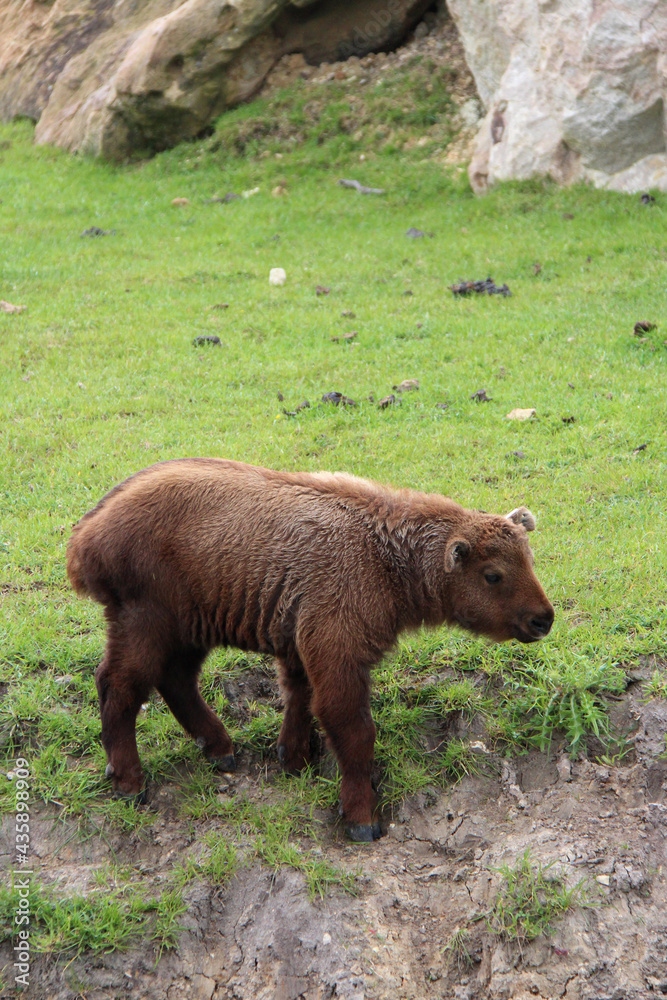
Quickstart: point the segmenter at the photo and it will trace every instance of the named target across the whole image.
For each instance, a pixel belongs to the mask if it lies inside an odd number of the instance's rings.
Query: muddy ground
[[[356,898],[337,890],[322,900],[310,901],[302,875],[288,868],[276,873],[253,862],[222,889],[195,879],[186,891],[188,906],[177,951],[164,953],[156,965],[153,944],[109,954],[35,958],[26,997],[46,1000],[110,1000],[122,997],[206,1000],[394,1000],[559,997],[577,1000],[636,998],[667,995],[667,762],[664,758],[667,701],[645,699],[637,682],[614,708],[614,725],[629,734],[630,750],[619,763],[597,763],[594,745],[576,760],[555,749],[550,755],[534,753],[507,762],[487,751],[475,733],[469,737],[480,759],[480,773],[448,789],[431,789],[401,804],[382,818],[387,834],[374,845],[347,844],[333,814],[327,817],[322,852],[340,868],[363,871]],[[178,862],[194,855],[216,822],[178,819],[176,782],[156,789],[151,803],[158,817],[148,832],[81,838],[76,822],[59,820],[57,808],[44,807],[31,822],[35,880],[58,885],[60,893],[84,893],[111,859],[137,867],[158,886]],[[528,944],[507,943],[489,929],[486,919],[502,877],[497,867],[514,864],[529,846],[533,862],[554,862],[570,886],[585,880],[588,905],[576,905],[545,935]],[[220,777],[222,795],[229,789],[251,796],[280,794],[270,786],[278,764],[247,761],[234,778]],[[11,867],[10,824],[4,821],[0,851],[7,868]],[[0,948],[5,983],[13,983],[11,948]],[[448,947],[457,931],[463,931],[462,949]],[[7,987],[0,997],[16,996]]]

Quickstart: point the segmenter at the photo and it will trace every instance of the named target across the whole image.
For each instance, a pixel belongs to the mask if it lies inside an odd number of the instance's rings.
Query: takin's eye
[[[486,582],[491,585],[497,584],[501,582],[502,578],[500,574],[491,572],[486,572],[484,575]]]

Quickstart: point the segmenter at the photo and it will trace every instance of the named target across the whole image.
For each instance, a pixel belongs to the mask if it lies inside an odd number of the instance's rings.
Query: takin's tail
[[[117,604],[122,598],[117,577],[111,570],[104,540],[100,537],[99,526],[94,515],[98,512],[99,506],[84,516],[74,528],[67,545],[66,562],[67,575],[74,590],[79,596],[88,597],[105,606]]]
[[[83,561],[81,557],[80,535],[75,528],[68,542],[67,548],[66,565],[67,575],[74,590],[80,596],[91,596],[91,592],[85,580]]]
[[[90,597],[103,604],[113,597],[103,582],[106,576],[101,559],[99,515],[109,498],[122,489],[125,483],[115,487],[100,500],[96,506],[83,515],[73,529],[67,545],[66,556],[66,572],[73,589],[79,596]]]

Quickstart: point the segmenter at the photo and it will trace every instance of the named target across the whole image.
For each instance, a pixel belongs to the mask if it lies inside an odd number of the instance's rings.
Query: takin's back
[[[68,574],[76,590],[105,604],[108,620],[139,613],[171,635],[170,644],[205,649],[221,644],[283,656],[291,650],[319,655],[326,648],[353,649],[356,662],[375,663],[404,627],[449,622],[501,642],[512,637],[526,643],[543,637],[551,627],[554,611],[534,573],[526,532],[534,528],[534,517],[523,507],[504,517],[466,509],[442,496],[390,488],[341,473],[284,473],[217,459],[183,459],[151,466],[117,486],[74,528],[68,551]]]
[[[364,616],[364,602],[371,604],[381,632],[388,631],[373,655],[392,644],[396,628],[396,612],[372,525],[381,519],[385,524],[394,509],[404,508],[411,491],[394,491],[346,474],[289,474],[217,459],[186,459],[161,463],[137,473],[109,492],[75,527],[68,547],[67,572],[74,588],[113,609],[146,601],[163,611],[169,609],[185,633],[181,638],[200,646],[227,644],[280,655],[284,646],[292,640],[298,612],[306,607],[313,616],[346,612],[357,619]]]

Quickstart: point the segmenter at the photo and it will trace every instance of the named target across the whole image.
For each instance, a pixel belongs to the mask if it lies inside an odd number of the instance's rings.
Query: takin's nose
[[[554,618],[554,612],[552,606],[540,614],[530,617],[526,622],[526,626],[531,635],[538,639],[542,638],[550,632]]]

